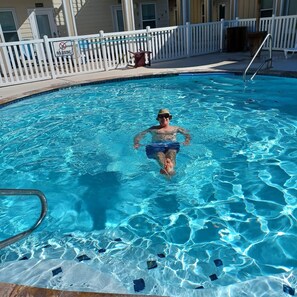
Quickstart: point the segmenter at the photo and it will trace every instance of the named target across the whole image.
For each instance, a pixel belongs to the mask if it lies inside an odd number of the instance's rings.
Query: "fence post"
[[[150,26],[147,26],[146,28],[146,32],[147,46],[147,50],[150,51],[151,51],[152,47],[152,39],[150,30]]]
[[[225,39],[224,36],[224,28],[225,24],[224,23],[224,19],[221,19],[220,28],[220,52],[223,52],[224,40]]]
[[[44,45],[46,53],[47,60],[49,64],[50,69],[50,73],[53,80],[54,79],[56,78],[56,75],[53,63],[52,54],[50,48],[48,37],[45,34],[43,37]]]
[[[273,36],[274,38],[275,29],[275,25],[276,19],[274,13],[272,16],[271,23],[272,21],[271,26],[271,31],[267,33],[270,33],[272,36],[273,40],[274,40]]]
[[[188,21],[186,24],[186,51],[187,57],[190,57],[192,51],[191,50],[192,46],[191,37],[191,29],[190,24]]]
[[[110,70],[108,68],[107,58],[106,45],[106,44],[104,40],[104,31],[102,30],[100,30],[100,38],[102,53],[103,58],[103,62],[105,70],[106,71]]]

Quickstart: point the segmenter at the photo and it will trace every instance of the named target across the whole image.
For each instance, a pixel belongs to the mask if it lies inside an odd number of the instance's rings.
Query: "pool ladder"
[[[9,238],[2,241],[0,241],[0,249],[1,249],[10,245],[22,239],[30,234],[41,224],[45,217],[47,212],[47,201],[45,196],[41,191],[33,189],[0,189],[0,196],[22,196],[20,195],[29,196],[36,196],[40,199],[41,205],[41,211],[40,215],[38,219],[32,227],[27,230]]]
[[[251,61],[245,70],[243,74],[243,80],[246,81],[246,76],[249,69],[259,53],[267,40],[269,39],[269,58],[264,61],[257,69],[250,79],[250,80],[254,80],[253,79],[266,63],[267,63],[267,69],[272,67],[272,36],[271,34],[267,34],[264,40],[260,46],[257,51],[254,55]]]

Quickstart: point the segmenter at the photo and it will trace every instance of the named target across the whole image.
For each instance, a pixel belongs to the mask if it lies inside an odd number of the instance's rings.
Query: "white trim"
[[[69,17],[67,8],[65,2],[67,0],[62,0],[62,4],[65,20],[67,32],[67,35],[70,36],[71,34],[70,35],[71,30],[70,28]]]
[[[276,16],[281,14],[278,13],[277,15],[277,11],[279,6],[278,5],[279,3],[278,2],[280,1],[276,0],[274,2],[274,12],[272,13]]]
[[[234,0],[234,12],[233,19],[236,19],[238,16],[238,0]],[[232,19],[231,15],[230,18],[231,19]]]
[[[76,22],[75,17],[74,11],[73,4],[72,0],[70,0],[71,17],[72,19],[74,32],[76,36],[78,35]]]
[[[122,0],[123,19],[124,23],[124,27],[125,31],[131,31],[135,30],[134,11],[134,9],[133,0]]]
[[[0,25],[0,43],[4,43],[5,41],[2,28],[1,23]]]
[[[29,10],[28,9],[29,20],[31,27],[32,35],[33,39],[39,39],[39,34],[40,36],[39,32],[36,19],[35,10],[31,10],[33,9]]]
[[[62,0],[63,10],[64,13],[66,26],[67,30],[67,34],[68,36],[72,36],[74,33],[74,36],[77,36],[77,29],[74,12],[72,0]],[[70,11],[70,16],[69,13],[69,9]],[[71,19],[71,23],[70,21]]]

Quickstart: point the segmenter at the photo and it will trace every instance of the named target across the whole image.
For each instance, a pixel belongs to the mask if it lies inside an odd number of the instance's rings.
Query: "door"
[[[33,10],[29,10],[29,18],[32,30],[33,36],[34,39],[38,39],[43,38],[44,35],[46,35],[50,38],[57,37],[57,28],[55,22],[53,13],[53,9],[42,8],[38,9],[38,8]]]
[[[112,7],[113,11],[113,15],[114,27],[115,32],[119,32],[124,31],[124,27],[123,14],[122,7],[121,5],[117,5]]]
[[[225,11],[226,13],[226,5],[224,4],[219,4],[218,11],[218,21],[219,21],[226,18]]]

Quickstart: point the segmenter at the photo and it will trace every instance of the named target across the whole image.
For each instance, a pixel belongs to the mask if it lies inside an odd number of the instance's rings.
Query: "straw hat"
[[[161,114],[162,115],[168,114],[169,115],[169,119],[172,119],[172,115],[171,115],[169,110],[167,109],[160,109],[159,111],[156,119],[158,120],[158,118]]]

